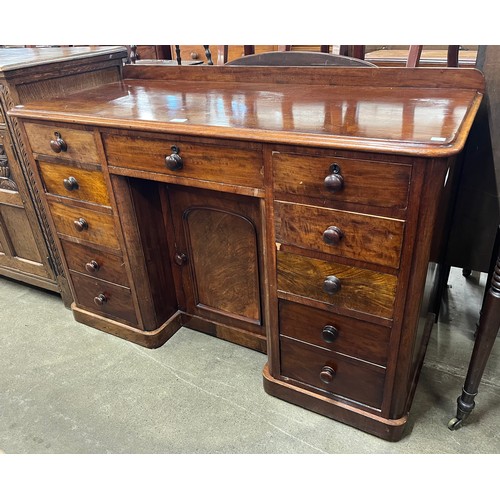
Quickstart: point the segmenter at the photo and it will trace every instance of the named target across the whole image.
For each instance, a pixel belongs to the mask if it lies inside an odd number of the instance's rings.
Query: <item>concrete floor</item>
[[[7,454],[372,454],[498,454],[500,450],[500,342],[496,343],[476,398],[476,408],[461,429],[451,432],[446,425],[455,412],[456,398],[460,394],[473,344],[473,336],[486,275],[463,278],[459,270],[453,268],[443,317],[434,329],[405,435],[400,442],[390,443],[267,395],[263,390],[261,372],[267,356],[188,329],[182,329],[161,348],[149,350],[77,323],[56,295],[0,277],[0,449]]]

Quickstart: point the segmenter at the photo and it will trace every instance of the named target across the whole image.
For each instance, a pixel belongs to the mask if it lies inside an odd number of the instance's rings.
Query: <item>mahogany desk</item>
[[[184,325],[269,354],[263,377],[266,392],[391,441],[402,436],[434,319],[436,283],[447,232],[448,209],[455,188],[454,161],[462,148],[482,97],[483,77],[477,70],[365,68],[158,67],[143,65],[125,67],[124,80],[60,98],[15,107],[10,113],[21,121],[31,154],[31,163],[66,267],[74,297],[73,310],[76,320],[148,347],[158,347]]]

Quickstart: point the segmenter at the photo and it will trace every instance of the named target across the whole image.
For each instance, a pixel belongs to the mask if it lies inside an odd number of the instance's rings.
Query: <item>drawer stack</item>
[[[283,148],[272,155],[279,319],[279,377],[289,383],[348,404],[353,404],[370,412],[379,412],[382,406],[388,358],[388,350],[395,307],[411,170],[411,163],[377,156]]]
[[[36,161],[52,219],[66,263],[76,306],[92,313],[112,319],[135,328],[138,323],[121,243],[119,228],[115,223],[115,217],[102,168],[94,133],[91,129],[33,123],[26,123],[25,127]]]

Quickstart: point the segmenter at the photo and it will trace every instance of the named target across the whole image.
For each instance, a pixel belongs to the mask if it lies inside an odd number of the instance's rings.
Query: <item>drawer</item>
[[[289,339],[281,339],[281,375],[290,379],[298,381],[331,394],[352,400],[374,408],[380,408],[382,404],[385,375],[385,369],[377,366],[350,359],[323,349],[317,348]]]
[[[386,162],[382,159],[375,161],[362,159],[346,158],[339,156],[326,156],[273,152],[272,159],[274,182],[274,187],[276,198],[280,199],[280,193],[305,196],[318,199],[322,205],[324,200],[347,202],[379,207],[403,209],[407,206],[411,169],[410,165]]]
[[[108,165],[110,165],[154,172],[227,184],[257,188],[263,188],[263,160],[260,148],[254,149],[220,146],[216,144],[205,144],[198,142],[192,142],[177,138],[154,139],[121,135],[112,135],[104,134],[103,137]],[[166,166],[166,158],[172,156],[172,147],[177,148],[178,155],[181,159],[182,167],[177,170],[172,170]],[[181,165],[179,160],[177,166]]]
[[[109,253],[78,243],[62,240],[61,241],[66,261],[69,269],[86,275],[92,277],[122,285],[128,286],[129,282],[123,258],[119,255]]]
[[[49,203],[51,214],[58,233],[76,238],[85,241],[116,249],[120,247],[114,224],[113,216],[109,213],[98,212],[87,208],[69,206],[50,198]]]
[[[47,192],[57,195],[80,200],[91,202],[98,204],[109,206],[110,202],[107,187],[102,172],[98,170],[91,170],[58,164],[49,163],[40,161],[39,166],[40,172]]]
[[[399,265],[404,229],[404,222],[400,220],[366,215],[362,214],[293,203],[275,202],[275,218],[276,238],[279,243],[288,244],[303,248],[317,250],[330,254],[372,263],[385,265],[397,269]]]
[[[385,366],[387,361],[389,341],[391,329],[383,326],[345,316],[341,316],[325,311],[288,301],[279,300],[279,326],[281,335],[302,341],[320,347],[373,363]]]
[[[34,123],[26,122],[25,127],[31,146],[33,153],[51,156],[79,162],[97,164],[101,162],[98,154],[93,132],[85,130],[69,128],[65,126],[60,126],[56,124],[43,125]],[[56,141],[58,137],[64,141],[67,149],[62,148],[59,152],[54,151],[51,146],[51,142]]]
[[[131,294],[131,289],[98,279],[85,276],[72,272],[71,277],[73,283],[75,294],[75,300],[77,305],[101,315],[105,315],[116,319],[125,321],[133,325],[137,325],[137,319]]]
[[[291,253],[279,251],[277,257],[278,287],[279,291],[334,305],[345,310],[353,310],[384,318],[391,319],[393,314],[397,280],[393,275],[311,258]]]

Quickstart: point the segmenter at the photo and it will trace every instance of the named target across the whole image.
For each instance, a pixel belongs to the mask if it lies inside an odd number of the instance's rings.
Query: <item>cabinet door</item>
[[[55,278],[48,264],[48,257],[45,252],[41,232],[30,202],[27,197],[26,192],[20,193],[23,180],[20,169],[14,157],[11,153],[11,145],[9,137],[5,130],[0,129],[0,274],[4,275],[43,287],[56,290]]]
[[[262,238],[260,208],[259,200],[255,198],[169,185],[169,196],[176,237],[176,250],[175,261],[180,266],[187,313],[234,327],[263,334],[263,319],[261,300],[262,278]]]

